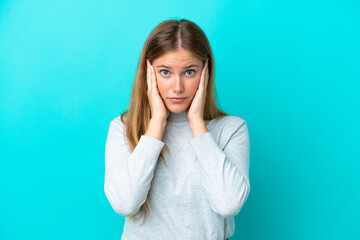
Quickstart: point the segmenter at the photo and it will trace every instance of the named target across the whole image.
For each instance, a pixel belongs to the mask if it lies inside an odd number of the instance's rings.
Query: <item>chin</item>
[[[188,104],[172,104],[171,106],[167,106],[167,108],[170,112],[175,113],[179,113],[183,112],[187,110],[189,106]]]

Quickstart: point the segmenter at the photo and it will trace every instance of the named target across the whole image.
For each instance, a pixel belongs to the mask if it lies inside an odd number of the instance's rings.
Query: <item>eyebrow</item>
[[[164,68],[173,69],[171,67],[164,65],[160,65],[156,67],[158,68],[163,67]],[[195,64],[184,67],[184,69],[192,67],[200,67],[197,65],[193,65]]]

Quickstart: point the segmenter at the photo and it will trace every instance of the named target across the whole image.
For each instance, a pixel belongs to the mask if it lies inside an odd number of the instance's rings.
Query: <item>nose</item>
[[[173,92],[174,91],[176,93],[181,93],[185,90],[184,89],[180,76],[176,76],[174,80]]]

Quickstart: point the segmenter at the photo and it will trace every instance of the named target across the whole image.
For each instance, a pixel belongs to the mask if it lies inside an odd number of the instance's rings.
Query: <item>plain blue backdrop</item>
[[[29,0],[2,0],[0,4],[0,234],[1,240],[30,239],[120,239],[125,219],[113,211],[104,194],[104,150],[110,121],[127,109],[132,84],[142,47],[148,35],[162,20],[186,18],[198,24],[208,36],[214,53],[216,66],[216,85],[220,108],[229,114],[241,117],[248,122],[251,147],[250,170],[251,191],[247,201],[237,216],[234,239],[359,239],[360,191],[359,117],[360,63],[360,2],[356,0],[301,0],[175,1],[55,0],[51,1]]]

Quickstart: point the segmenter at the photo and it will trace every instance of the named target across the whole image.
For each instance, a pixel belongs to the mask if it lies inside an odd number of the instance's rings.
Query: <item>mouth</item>
[[[169,98],[171,101],[177,103],[182,102],[188,97],[179,97],[181,98],[177,97],[173,97],[175,98]]]

